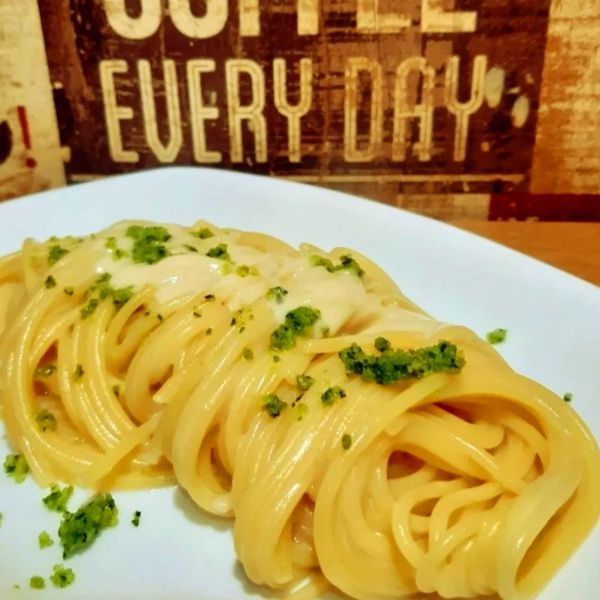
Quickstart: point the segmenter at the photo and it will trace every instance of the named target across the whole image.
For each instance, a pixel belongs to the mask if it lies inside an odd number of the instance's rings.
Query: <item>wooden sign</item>
[[[271,0],[40,0],[38,17],[33,0],[5,0],[0,9],[14,24],[0,27],[0,51],[11,54],[14,65],[11,77],[28,80],[28,86],[1,87],[0,102],[5,111],[5,125],[0,124],[0,189],[5,196],[24,191],[9,178],[44,177],[43,187],[168,164],[205,165],[280,176],[347,189],[399,205],[403,198],[419,199],[423,209],[441,198],[451,218],[464,203],[457,194],[475,194],[472,206],[485,203],[489,193],[545,191],[542,172],[551,165],[553,181],[562,181],[560,160],[567,162],[552,125],[565,117],[556,111],[558,96],[565,96],[565,71],[549,60],[565,52],[566,25],[586,11],[590,22],[600,22],[600,9],[593,0],[544,0]],[[575,85],[588,74],[577,62]],[[45,164],[35,154],[44,147]],[[41,52],[41,25],[46,48]]]

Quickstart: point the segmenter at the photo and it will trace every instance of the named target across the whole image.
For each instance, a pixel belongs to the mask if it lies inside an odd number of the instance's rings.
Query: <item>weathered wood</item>
[[[0,4],[0,200],[65,184],[62,150],[59,143],[57,126],[39,16],[35,0],[3,0]]]
[[[600,3],[595,0],[211,0],[46,0],[39,2],[46,55],[34,0],[5,0],[0,8],[0,55],[0,101],[0,198],[72,182],[164,164],[198,164],[270,174],[341,189],[444,219],[461,215],[484,220],[489,213],[488,193],[519,191],[596,191],[600,164],[595,144],[600,125],[598,94]],[[26,149],[22,129],[24,115],[31,134],[31,148]]]
[[[600,2],[596,0],[555,0],[549,29],[539,121],[532,178],[532,191],[543,193],[600,193],[600,153],[597,148],[600,128]]]
[[[73,156],[67,167],[69,177],[127,171],[160,164],[205,164],[291,177],[304,181],[332,185],[391,184],[392,193],[382,199],[392,202],[399,191],[444,192],[470,190],[509,189],[526,184],[531,164],[549,6],[549,0],[519,2],[480,0],[470,12],[457,4],[423,0],[402,3],[347,0],[252,2],[208,3],[216,12],[186,14],[188,3],[171,3],[169,15],[151,12],[152,2],[134,4],[119,2],[90,3],[84,0],[51,0],[41,4],[52,78],[65,87],[65,105],[60,109],[73,115],[74,126],[65,134]],[[217,4],[229,9],[225,18],[217,16]]]

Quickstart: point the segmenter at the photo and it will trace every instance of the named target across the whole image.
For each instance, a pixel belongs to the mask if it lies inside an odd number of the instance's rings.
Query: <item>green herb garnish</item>
[[[44,283],[44,284],[47,289],[51,289],[55,287],[56,287],[57,284],[55,278],[51,275],[49,275],[46,279]]]
[[[573,398],[573,394],[569,392],[569,393],[564,394],[563,399],[566,402],[571,402]]]
[[[301,391],[306,391],[314,384],[314,379],[310,376],[301,374],[296,376],[296,387]]]
[[[224,243],[221,243],[207,251],[206,256],[213,258],[216,258],[222,260],[230,261],[231,258],[228,252],[228,245]]]
[[[248,322],[254,320],[254,314],[249,308],[245,307],[236,311],[230,322],[230,326],[240,326],[239,332],[243,332]]]
[[[73,287],[69,286],[64,288],[64,293],[68,296],[73,296],[75,291]]]
[[[54,565],[53,570],[53,574],[49,578],[52,582],[54,586],[59,588],[63,588],[67,587],[73,583],[75,579],[75,575],[72,569],[63,567],[62,565]]]
[[[6,474],[14,479],[16,483],[22,483],[25,479],[29,469],[26,459],[21,454],[10,454],[6,456],[4,463],[4,470]]]
[[[111,295],[113,300],[113,304],[120,307],[130,300],[133,295],[133,286],[127,286],[129,287],[116,289],[111,287]]]
[[[47,261],[50,267],[53,265],[66,255],[69,251],[65,249],[58,245],[54,245],[49,248],[49,251]]]
[[[29,582],[30,588],[35,589],[42,590],[40,589],[45,589],[45,580],[43,577],[39,576],[32,576]]]
[[[349,255],[344,255],[340,257],[340,263],[335,266],[331,259],[317,255],[313,255],[311,258],[311,263],[315,266],[325,268],[328,272],[333,273],[346,270],[353,273],[359,277],[363,277],[364,271],[360,266],[358,262]]]
[[[192,232],[192,235],[202,240],[214,237],[214,233],[209,229],[205,227],[195,232]]]
[[[40,549],[48,548],[54,544],[54,542],[51,537],[47,531],[42,531],[38,536],[38,541]]]
[[[384,352],[391,349],[391,343],[386,339],[382,337],[377,337],[375,340],[374,345],[377,350],[381,352]]]
[[[81,364],[77,364],[77,365],[73,374],[73,379],[75,383],[79,382],[84,375],[85,374],[85,370],[83,368]]]
[[[88,291],[87,294],[97,294],[98,298],[91,299],[88,305],[94,305],[91,310],[92,314],[98,306],[98,302],[112,297],[113,304],[119,308],[125,304],[133,295],[134,291],[134,287],[130,286],[122,288],[115,288],[110,285],[112,275],[107,272],[102,274]],[[82,311],[82,318],[87,318],[83,316],[83,311],[87,310],[87,306]]]
[[[99,300],[96,298],[92,298],[80,311],[81,320],[85,320],[90,317],[94,314],[99,304]]]
[[[273,300],[277,303],[280,304],[284,302],[284,299],[288,292],[286,289],[280,286],[276,286],[269,289],[265,297],[269,300]]]
[[[255,266],[241,265],[236,268],[236,274],[241,277],[246,277],[250,275],[258,277],[259,273]]]
[[[110,252],[113,260],[117,261],[124,258],[128,256],[127,252],[117,246],[117,241],[115,237],[109,237],[106,242],[105,246]]]
[[[245,360],[249,361],[253,359],[254,358],[254,354],[251,348],[244,348],[242,352],[242,356]]]
[[[269,394],[263,398],[263,410],[266,410],[269,415],[273,418],[279,417],[281,413],[286,407],[287,403],[283,401],[275,394]]]
[[[56,418],[52,412],[45,408],[41,409],[36,413],[35,418],[38,428],[43,432],[48,431],[46,430],[56,431],[57,427],[57,423]]]
[[[350,434],[346,433],[345,432],[342,436],[341,441],[342,449],[347,450],[351,447],[352,443],[352,438]]]
[[[136,527],[139,527],[141,515],[141,511],[137,510],[133,513],[133,517],[131,521],[132,525]]]
[[[507,334],[507,329],[498,328],[493,331],[489,332],[486,336],[487,340],[490,344],[497,344],[501,343],[505,341]]]
[[[50,510],[62,513],[66,511],[68,502],[73,493],[73,486],[67,486],[62,489],[56,484],[51,484],[51,493],[42,500],[45,506]]]
[[[162,260],[171,254],[164,244],[172,237],[165,227],[157,226],[143,227],[145,226],[132,225],[126,230],[126,235],[134,240],[132,250],[132,259],[136,263],[154,264]]]
[[[389,385],[404,379],[413,378],[419,379],[438,372],[457,373],[465,366],[465,359],[454,344],[447,341],[441,341],[434,346],[409,350],[393,349],[389,347],[378,355],[368,355],[356,343],[342,350],[339,355],[348,372],[358,374],[366,381],[374,381],[383,385]]]
[[[343,389],[338,386],[334,386],[327,389],[321,396],[321,400],[324,405],[329,406],[333,405],[336,400],[346,398],[346,393]]]
[[[63,548],[63,558],[68,558],[90,546],[103,529],[115,526],[118,520],[118,510],[111,494],[98,494],[74,513],[66,512],[60,525],[58,532]]]
[[[288,350],[292,348],[296,345],[296,336],[308,336],[310,329],[321,316],[320,310],[311,307],[301,306],[285,314],[285,322],[279,326],[271,335],[271,342],[270,346],[272,350]]]

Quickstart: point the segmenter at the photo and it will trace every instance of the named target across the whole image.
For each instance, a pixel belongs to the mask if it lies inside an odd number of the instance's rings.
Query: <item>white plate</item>
[[[90,233],[127,217],[190,224],[201,217],[218,225],[267,232],[294,244],[307,241],[327,249],[342,244],[372,257],[394,277],[406,294],[439,319],[467,325],[482,334],[497,327],[508,327],[508,341],[498,348],[517,370],[533,377],[559,393],[573,392],[573,404],[598,438],[600,434],[600,288],[510,250],[454,228],[400,210],[323,189],[292,184],[285,181],[203,169],[174,168],[109,179],[0,204],[0,255],[18,249],[24,238]],[[75,570],[77,580],[70,588],[55,590],[50,584],[44,592],[29,590],[28,581],[33,574],[47,576],[60,558],[58,545],[40,551],[36,537],[43,528],[55,535],[58,518],[44,508],[40,500],[45,493],[29,479],[19,486],[0,473],[0,511],[5,515],[0,530],[0,597],[93,600],[235,600],[261,597],[261,591],[247,583],[235,561],[229,525],[202,516],[178,490],[115,494],[121,514],[120,526],[102,535],[92,549],[66,562]],[[600,547],[599,527],[542,594],[540,600],[591,599],[600,587],[600,572],[592,549]],[[141,525],[137,530],[128,523],[135,509],[143,510]],[[0,438],[0,458],[9,451],[4,439]]]

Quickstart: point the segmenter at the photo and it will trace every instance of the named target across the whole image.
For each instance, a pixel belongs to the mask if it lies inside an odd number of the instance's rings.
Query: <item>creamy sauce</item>
[[[321,310],[321,319],[315,327],[315,335],[322,336],[325,330],[334,334],[356,313],[369,307],[365,313],[375,330],[384,331],[388,325],[397,324],[399,307],[382,307],[378,298],[367,292],[362,279],[350,271],[329,272],[326,268],[314,266],[307,254],[290,255],[277,252],[265,252],[236,243],[236,235],[222,230],[211,238],[200,240],[184,228],[169,225],[168,230],[172,237],[166,244],[173,254],[152,265],[134,263],[129,256],[116,261],[107,247],[97,267],[97,273],[111,273],[111,285],[116,288],[132,286],[137,292],[147,286],[154,288],[157,302],[161,305],[201,294],[213,294],[234,312],[265,296],[270,288],[280,285],[288,291],[282,303],[270,302],[276,322],[283,322],[286,313],[300,306],[309,306]],[[133,241],[124,235],[129,223],[122,223],[109,231],[99,240],[103,246],[107,237],[115,236],[118,247],[130,253]],[[226,243],[231,262],[205,256],[206,252],[220,243]],[[235,271],[242,265],[253,268],[251,273],[243,277]],[[406,321],[414,320],[415,315],[411,312]]]
[[[156,300],[163,305],[177,298],[194,295],[208,290],[217,283],[222,276],[222,261],[206,257],[199,254],[191,253],[172,256],[168,257],[153,265],[147,265],[135,264],[128,260],[113,261],[109,264],[103,263],[102,270],[112,273],[111,283],[115,288],[125,287],[133,285],[135,289],[139,290],[146,286],[152,286],[156,292]]]

